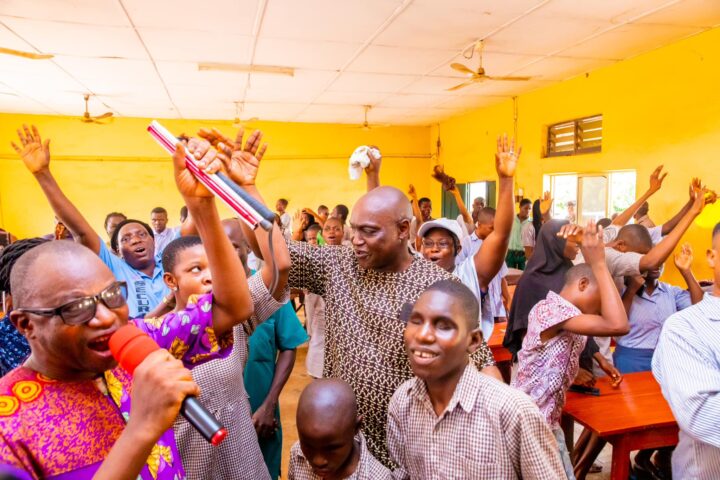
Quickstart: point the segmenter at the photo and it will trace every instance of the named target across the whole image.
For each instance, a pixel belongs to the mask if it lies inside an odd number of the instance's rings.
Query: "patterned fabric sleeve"
[[[172,312],[160,318],[149,318],[132,320],[137,326],[151,337],[163,348],[169,350],[171,354],[182,361],[187,368],[215,359],[228,357],[232,349],[233,339],[232,329],[222,337],[218,339],[213,329],[212,310],[212,294],[208,293],[201,296],[191,296],[185,309],[178,312]]]
[[[291,288],[305,289],[320,296],[325,296],[326,286],[329,276],[328,271],[332,265],[339,263],[342,252],[347,252],[350,247],[329,247],[317,248],[305,242],[289,241],[288,246],[291,259],[291,266],[288,283]]]
[[[491,350],[484,339],[479,347],[470,357],[471,362],[475,365],[478,370],[481,370],[486,367],[496,365],[494,357]]]
[[[500,416],[505,438],[505,443],[510,451],[510,456],[515,464],[518,478],[549,480],[565,478],[565,472],[558,453],[557,443],[551,430],[543,416],[529,399],[524,397],[523,401],[514,402],[505,404]]]
[[[248,286],[253,304],[254,311],[249,320],[238,327],[244,328],[248,336],[252,334],[258,326],[265,321],[286,303],[289,301],[289,296],[290,292],[288,287],[283,293],[283,297],[280,302],[274,298],[270,293],[262,278],[261,272],[257,272],[248,279]]]

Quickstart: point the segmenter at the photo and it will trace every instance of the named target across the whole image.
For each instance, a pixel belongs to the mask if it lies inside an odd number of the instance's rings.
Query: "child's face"
[[[337,473],[341,471],[351,459],[353,451],[354,437],[358,431],[359,422],[350,422],[343,428],[338,429],[335,425],[324,425],[320,422],[314,422],[311,418],[304,422],[298,422],[298,435],[302,452],[316,475],[322,478],[335,478]]]
[[[341,245],[343,240],[343,227],[341,222],[336,218],[328,218],[328,220],[326,221],[322,232],[323,238],[328,245]]]
[[[306,242],[314,246],[318,246],[317,235],[317,230],[311,229],[313,230],[308,230],[304,233],[305,239]]]
[[[210,293],[212,286],[212,281],[207,256],[203,245],[195,245],[179,252],[177,260],[172,272],[165,272],[165,282],[172,289],[177,288],[176,295],[178,304],[184,305],[190,295]]]
[[[440,291],[428,291],[421,295],[413,308],[404,331],[404,340],[411,367],[416,376],[426,381],[438,382],[463,370],[467,364],[469,355],[477,348],[481,340],[481,334],[479,330],[470,331],[468,326],[470,322],[465,317],[466,313],[458,301],[448,294]]]
[[[490,221],[489,223],[482,223],[478,222],[476,229],[476,235],[479,239],[483,240],[487,238],[494,230],[494,222]]]
[[[575,294],[573,303],[580,309],[583,314],[590,314],[595,315],[601,313],[601,299],[600,292],[595,282],[591,282],[586,278],[579,279],[574,287]]]
[[[456,253],[452,235],[447,230],[440,228],[436,228],[431,230],[423,237],[422,242],[421,252],[424,258],[436,264],[441,268],[447,271],[452,271],[455,265],[455,261]]]

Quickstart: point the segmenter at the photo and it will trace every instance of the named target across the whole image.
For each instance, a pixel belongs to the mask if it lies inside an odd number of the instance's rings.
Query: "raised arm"
[[[464,222],[469,225],[474,225],[471,213],[467,209],[461,194],[457,187],[455,187],[449,191],[454,197],[458,207],[458,209],[463,218]]]
[[[545,191],[543,196],[540,200],[540,207],[542,218],[544,222],[548,221],[552,219],[550,212],[552,207],[553,199],[549,191]]]
[[[665,262],[677,245],[685,232],[690,226],[694,220],[702,211],[706,203],[706,195],[709,191],[705,188],[701,189],[694,189],[694,196],[693,205],[682,218],[676,227],[646,254],[640,260],[639,270],[642,272],[659,268]]]
[[[230,332],[235,325],[248,319],[253,314],[253,307],[244,268],[223,227],[216,206],[213,194],[204,187],[186,167],[185,146],[178,142],[173,158],[176,184],[192,216],[205,249],[212,278],[213,302],[212,308],[213,328],[218,337]],[[201,157],[197,166],[210,173],[218,172],[223,165],[213,148],[204,153],[198,150],[190,151],[196,158]]]
[[[583,236],[582,251],[586,263],[590,265],[599,291],[601,301],[600,310],[601,315],[587,314],[582,314],[567,320],[543,332],[540,336],[545,340],[554,337],[562,329],[573,333],[592,336],[619,336],[627,334],[629,330],[628,319],[624,306],[612,277],[606,265],[602,232],[592,221],[584,230]]]
[[[368,167],[365,168],[366,177],[367,183],[367,193],[374,189],[380,186],[380,171],[382,159],[382,155],[380,153],[377,157],[372,153],[372,149],[378,149],[374,146],[371,146],[371,150],[368,151],[367,155],[370,161]]]
[[[507,253],[509,239],[513,224],[514,206],[513,192],[514,186],[514,176],[521,151],[521,146],[515,153],[515,139],[508,141],[507,134],[497,139],[496,168],[498,176],[498,199],[493,232],[486,238],[478,252],[473,256],[481,289],[485,289],[499,271]]]
[[[310,215],[315,219],[315,221],[322,227],[324,227],[325,219],[312,209],[310,208],[305,208],[301,211]]]
[[[630,279],[622,295],[623,305],[627,315],[629,316],[633,301],[638,292],[643,286],[645,282],[644,277],[640,276],[633,276],[629,277],[625,277]]]
[[[678,269],[686,283],[690,294],[692,304],[696,304],[702,300],[704,296],[704,292],[695,277],[692,271],[693,253],[692,247],[688,242],[682,245],[681,250],[675,254],[674,259],[675,266]]]
[[[37,128],[33,125],[31,130],[25,124],[22,129],[17,131],[22,148],[12,141],[11,145],[20,156],[27,169],[32,173],[40,186],[56,216],[72,233],[76,241],[91,249],[96,254],[100,254],[101,240],[81,213],[62,191],[50,171],[50,154],[49,149],[50,139],[42,140]]]
[[[293,231],[291,236],[292,240],[298,241],[302,241],[305,239],[303,237],[305,228],[307,227],[307,221],[302,211],[299,210],[294,213],[292,225],[294,226]]]
[[[261,203],[265,203],[255,184],[261,161],[267,149],[267,144],[262,144],[262,132],[256,131],[251,134],[243,146],[244,129],[240,129],[234,141],[216,130],[212,131],[216,137],[214,145],[223,153],[220,158],[224,161],[229,177],[246,191],[250,195]],[[248,228],[244,230],[248,238],[253,237],[260,252],[260,257],[264,260],[261,274],[267,289],[274,287],[271,293],[276,300],[281,300],[287,284],[290,267],[290,257],[286,242],[279,230],[273,224],[272,241],[268,232],[258,226],[253,232]],[[198,134],[207,136],[205,130],[201,130]]]
[[[659,191],[666,176],[667,176],[667,172],[661,174],[663,166],[659,165],[652,173],[650,179],[650,185],[647,191],[642,195],[630,206],[616,217],[612,222],[612,224],[617,225],[621,227],[628,223],[633,216],[642,205],[646,201],[654,194]]]

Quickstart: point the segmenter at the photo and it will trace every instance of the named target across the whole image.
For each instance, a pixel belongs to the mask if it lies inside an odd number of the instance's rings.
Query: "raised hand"
[[[213,195],[195,176],[186,166],[186,146],[182,143],[176,144],[176,151],[173,157],[174,169],[176,184],[181,195],[186,199],[214,197]],[[217,152],[213,149],[208,149],[201,159],[203,169],[208,173],[215,173],[222,168],[222,161],[217,156]]]
[[[504,178],[514,177],[522,147],[520,147],[515,152],[515,139],[513,138],[508,142],[507,133],[502,136],[499,136],[497,140],[497,151],[495,155],[496,163],[496,170],[499,177]]]
[[[551,210],[553,200],[549,191],[545,191],[547,192],[544,192],[543,196],[540,200],[540,209],[542,214],[545,214]]]
[[[700,190],[695,190],[693,204],[690,210],[696,216],[700,214],[706,205],[706,202],[709,196],[711,196],[710,191],[705,186]]]
[[[20,156],[23,162],[30,172],[34,174],[49,167],[50,157],[49,147],[50,139],[47,139],[43,142],[37,128],[33,125],[30,130],[27,125],[23,125],[22,130],[17,128],[18,137],[22,148],[13,142],[10,144]]]
[[[582,244],[584,231],[584,228],[576,224],[569,223],[562,226],[556,235],[566,239],[571,238],[577,242],[577,243]]]
[[[410,184],[408,190],[408,194],[413,200],[417,200],[417,194],[414,185]]]
[[[589,221],[586,228],[584,229],[582,237],[581,249],[585,262],[591,265],[605,263],[605,254],[602,227],[598,227],[593,221]]]
[[[707,191],[705,195],[705,204],[707,205],[715,204],[718,198],[718,195],[714,190],[706,189]]]
[[[651,193],[655,193],[655,192],[659,191],[666,176],[668,172],[662,173],[663,165],[659,165],[653,172],[650,177],[650,187],[649,189]]]
[[[691,200],[694,200],[695,196],[695,192],[702,190],[702,184],[701,180],[697,177],[694,177],[691,182],[689,188],[689,195]]]
[[[691,268],[693,260],[693,251],[691,245],[688,243],[684,243],[681,248],[681,250],[674,255],[674,261],[675,265],[680,272],[689,271]]]
[[[244,130],[242,127],[238,132],[234,141],[215,129],[210,130],[202,129],[198,132],[199,136],[206,139],[219,151],[223,153],[222,159],[225,164],[229,177],[241,186],[250,186],[255,184],[260,162],[267,149],[267,144],[261,144],[263,133],[258,130],[254,131],[243,145]]]
[[[378,153],[377,157],[374,154],[373,149],[377,149],[378,152],[380,151],[378,147],[374,146],[369,146],[370,148],[367,153],[369,160],[369,164],[364,170],[367,175],[379,175],[380,170],[382,161],[382,155]]]

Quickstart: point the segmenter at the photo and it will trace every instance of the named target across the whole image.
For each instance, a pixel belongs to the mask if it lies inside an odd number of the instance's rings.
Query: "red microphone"
[[[161,348],[154,340],[133,324],[126,324],[110,336],[109,347],[114,357],[123,368],[132,375],[136,367],[150,354]],[[194,397],[188,395],[182,402],[180,411],[187,421],[209,442],[216,447],[226,438],[228,432],[212,414]]]

